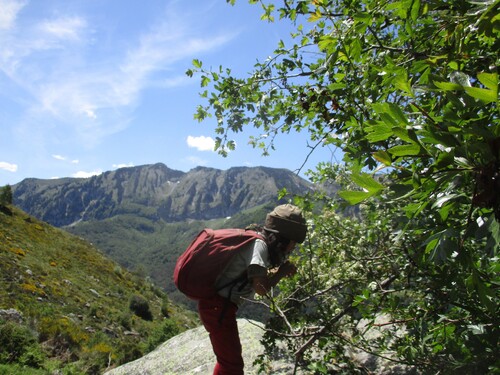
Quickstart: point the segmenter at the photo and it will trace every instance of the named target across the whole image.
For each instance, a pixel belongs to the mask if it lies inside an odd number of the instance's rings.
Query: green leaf
[[[439,237],[437,236],[433,236],[432,238],[428,239],[427,244],[425,249],[425,253],[428,254],[433,250],[434,250],[438,243],[439,239]]]
[[[386,166],[390,166],[392,163],[391,157],[390,156],[386,151],[381,150],[374,152],[372,155],[376,160],[386,165]]]
[[[370,192],[356,191],[339,191],[339,196],[347,201],[349,204],[354,205],[359,203],[369,198],[374,195],[374,194]]]
[[[436,86],[442,90],[447,91],[459,91],[464,89],[464,87],[458,84],[453,83],[449,82],[439,82],[435,81],[434,84]]]
[[[393,103],[387,103],[387,107],[390,114],[397,122],[400,126],[406,126],[408,123],[408,119],[399,106]]]
[[[321,37],[318,43],[318,46],[321,51],[324,51],[328,53],[332,53],[335,49],[337,44],[337,39],[330,35],[326,35]]]
[[[395,77],[394,83],[396,88],[408,94],[412,97],[414,96],[414,95],[410,81],[405,76],[399,75]]]
[[[358,12],[354,14],[353,19],[364,23],[369,24],[371,21],[372,17],[370,13],[364,12]]]
[[[448,218],[451,210],[455,208],[455,206],[452,202],[451,204],[446,204],[438,210],[440,216],[443,221],[446,221]]]
[[[202,63],[201,61],[197,59],[193,59],[192,62],[195,68],[200,69],[202,68]]]
[[[457,245],[455,238],[456,238],[456,234],[455,230],[451,229],[444,229],[446,230],[436,233],[429,237],[425,243],[426,244],[425,253],[429,255],[429,260],[431,260],[438,264],[442,263],[447,261],[454,250],[456,249]]]
[[[374,194],[377,193],[382,190],[384,186],[370,176],[370,175],[366,173],[362,173],[360,174],[356,174],[351,177],[354,183],[355,183],[362,188],[363,188]]]
[[[452,152],[441,152],[438,156],[436,160],[435,164],[437,168],[444,168],[454,163],[454,151],[450,151]]]
[[[479,73],[477,76],[478,80],[486,87],[491,90],[497,92],[498,88],[498,74],[483,73]]]
[[[423,201],[425,202],[410,203],[403,207],[402,208],[406,213],[408,217],[410,217],[415,216],[419,214],[428,206],[428,201]],[[411,189],[409,193],[411,193]]]
[[[417,21],[420,11],[420,7],[421,5],[420,0],[415,0],[412,2],[411,11],[411,18],[413,21]]]
[[[432,206],[432,208],[439,208],[443,206],[446,203],[451,200],[453,200],[457,198],[462,196],[462,194],[448,194],[440,197],[436,200]]]
[[[366,137],[369,142],[377,142],[386,140],[391,137],[394,133],[391,125],[379,121],[376,125],[366,127],[365,129],[367,133]]]
[[[492,90],[479,88],[475,87],[464,87],[465,90],[467,94],[486,103],[495,102],[499,99],[498,98],[496,90]]]
[[[323,16],[320,11],[321,10],[317,9],[316,12],[311,14],[308,20],[310,22],[315,22],[321,19]]]
[[[478,296],[481,303],[488,309],[490,313],[495,313],[496,308],[495,304],[491,301],[495,296],[491,289],[489,287],[481,278],[478,272],[474,269],[471,276],[467,278],[466,282],[468,285],[470,291],[475,290]]]
[[[407,13],[410,8],[411,4],[411,2],[405,1],[397,1],[395,2],[389,2],[387,6],[386,4],[386,9],[389,10],[394,10],[395,12],[400,18],[405,19],[407,18]]]
[[[413,191],[413,189],[411,185],[403,184],[396,184],[398,183],[390,185],[390,190],[394,193],[394,197],[392,198],[397,199],[406,196]],[[403,208],[403,210],[409,213],[414,211],[419,208],[417,207],[407,207]]]
[[[415,143],[417,142],[413,139],[411,137],[408,130],[400,127],[395,127],[392,129],[395,135],[402,140],[409,143]]]
[[[201,81],[201,87],[206,87],[210,82],[210,78],[206,76],[202,76]]]
[[[374,103],[373,108],[377,114],[385,121],[383,122],[389,123],[394,126],[402,127],[406,127],[408,123],[407,118],[399,106],[393,103]]]
[[[494,215],[492,212],[490,215],[481,218],[482,223],[477,229],[475,233],[475,237],[478,241],[486,239],[486,245],[484,249],[485,253],[492,257],[496,256],[500,247],[500,222],[496,220]]]
[[[412,144],[410,145],[401,145],[395,146],[389,149],[388,152],[394,156],[414,156],[419,154],[420,152],[420,146],[416,144]]]

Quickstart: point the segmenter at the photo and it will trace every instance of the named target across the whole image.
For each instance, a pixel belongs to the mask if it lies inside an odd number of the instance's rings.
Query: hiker
[[[263,239],[254,239],[242,247],[231,259],[216,281],[215,288],[219,291],[214,297],[198,300],[198,309],[201,320],[209,334],[213,349],[217,359],[213,374],[223,375],[228,374],[234,375],[243,374],[244,365],[236,318],[237,309],[245,299],[253,297],[255,293],[264,296],[283,278],[294,275],[297,268],[291,263],[286,260],[298,242],[302,243],[306,236],[306,226],[305,221],[299,208],[288,203],[277,207],[266,216],[265,226],[255,229],[262,235]]]

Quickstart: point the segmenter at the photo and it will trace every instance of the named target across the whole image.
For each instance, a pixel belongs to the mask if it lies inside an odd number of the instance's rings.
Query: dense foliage
[[[275,138],[294,131],[303,133],[311,153],[318,147],[334,145],[344,153],[344,166],[321,165],[310,175],[314,181],[341,183],[340,200],[324,197],[320,212],[309,196],[294,201],[312,212],[309,217],[312,229],[309,240],[295,260],[301,264],[299,275],[282,286],[281,296],[270,305],[276,313],[265,343],[272,348],[275,337],[288,337],[290,349],[295,351],[297,363],[318,373],[367,371],[352,360],[347,348],[369,352],[432,373],[498,373],[498,285],[500,230],[500,134],[498,98],[498,74],[500,43],[500,0],[286,0],[272,3],[252,0],[264,8],[263,20],[293,23],[297,29],[288,45],[282,41],[269,59],[257,63],[249,77],[235,77],[230,69],[206,70],[198,59],[187,75],[200,74],[206,103],[197,109],[196,119],[216,118],[217,147],[223,155],[236,146],[230,136],[252,125],[262,133],[250,141],[265,154],[273,150]],[[358,218],[339,215],[347,203],[360,205]]]

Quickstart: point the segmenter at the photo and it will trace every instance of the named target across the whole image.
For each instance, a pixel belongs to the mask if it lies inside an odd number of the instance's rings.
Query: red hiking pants
[[[213,375],[244,375],[244,364],[242,356],[242,351],[236,319],[237,305],[220,296],[217,296],[211,299],[203,300],[198,301],[198,311],[205,328],[208,331],[213,350],[216,356],[217,360],[214,370]]]

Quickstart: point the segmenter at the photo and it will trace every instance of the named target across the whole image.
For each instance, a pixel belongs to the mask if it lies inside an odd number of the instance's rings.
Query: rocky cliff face
[[[130,214],[155,219],[161,218],[168,222],[190,219],[201,220],[225,217],[246,209],[276,200],[277,192],[284,187],[291,193],[303,193],[311,189],[311,184],[287,170],[259,167],[252,168],[238,167],[224,171],[210,168],[198,167],[186,173],[170,169],[163,164],[158,164],[125,168],[84,179],[73,179],[69,178],[53,180],[27,179],[13,186],[14,204],[36,217],[56,226],[67,226],[81,221],[101,220],[121,214]]]

